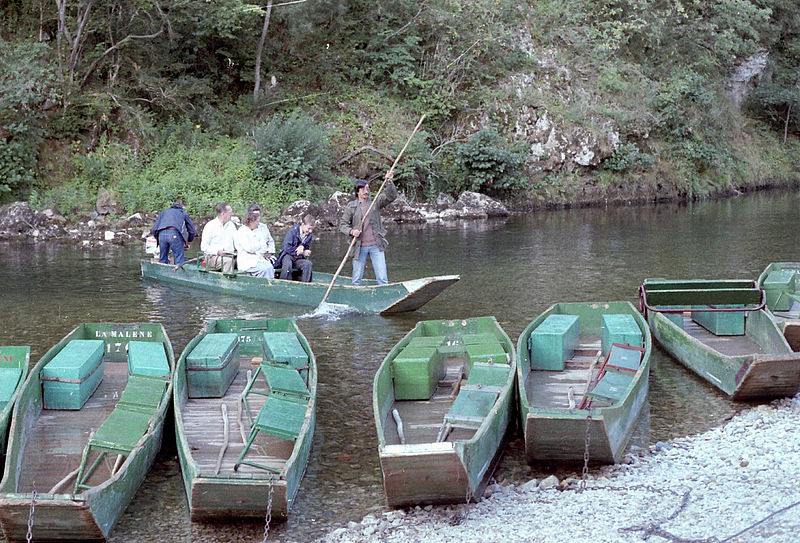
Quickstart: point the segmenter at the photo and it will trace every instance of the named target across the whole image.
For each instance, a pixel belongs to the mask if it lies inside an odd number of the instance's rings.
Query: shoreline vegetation
[[[263,4],[235,0],[136,2],[125,0],[99,4],[95,0],[9,1],[0,11],[0,204],[26,200],[34,210],[54,209],[65,218],[88,217],[101,189],[113,195],[119,218],[164,208],[181,197],[194,216],[210,215],[219,200],[241,207],[257,201],[272,216],[297,199],[319,204],[336,191],[350,192],[354,178],[370,178],[386,171],[421,114],[428,117],[395,171],[395,182],[410,201],[432,203],[441,193],[456,199],[467,191],[487,195],[514,209],[702,198],[800,182],[795,158],[800,150],[800,89],[797,84],[800,61],[800,18],[795,5],[785,0],[723,0],[712,4],[632,0],[624,10],[605,2],[492,0],[475,2],[330,0]]]

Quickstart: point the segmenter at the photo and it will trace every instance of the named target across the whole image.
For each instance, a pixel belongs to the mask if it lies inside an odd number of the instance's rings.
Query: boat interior
[[[579,406],[585,398],[587,389],[595,379],[602,360],[601,342],[599,336],[581,336],[578,344],[571,357],[564,362],[564,369],[560,371],[544,370],[533,370],[528,373],[525,385],[528,403],[533,408],[547,408],[566,409]]]

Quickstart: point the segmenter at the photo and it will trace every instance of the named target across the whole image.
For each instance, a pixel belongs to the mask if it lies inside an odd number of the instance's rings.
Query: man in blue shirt
[[[179,265],[185,262],[184,250],[194,238],[196,234],[195,228],[190,218],[183,208],[182,202],[179,198],[171,207],[162,211],[158,216],[154,225],[151,230],[151,235],[156,238],[160,253],[158,262],[169,263],[169,250],[173,253],[174,264]]]
[[[313,238],[313,231],[315,224],[315,218],[310,215],[306,215],[301,222],[292,227],[287,233],[282,246],[282,250],[277,259],[277,263],[281,266],[280,279],[289,279],[293,269],[302,271],[300,281],[309,283],[311,279],[312,265],[311,261],[307,259],[311,253],[310,248]]]

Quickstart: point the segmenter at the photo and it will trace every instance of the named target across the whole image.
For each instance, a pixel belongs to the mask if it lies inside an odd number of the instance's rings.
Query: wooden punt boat
[[[33,510],[32,539],[38,541],[104,540],[140,486],[159,451],[172,388],[171,372],[174,367],[174,355],[168,338],[161,324],[142,323],[138,324],[101,323],[80,325],[46,353],[34,367],[23,386],[13,413],[4,476],[0,485],[0,521],[4,535],[10,541],[26,541],[29,516]],[[73,369],[83,376],[73,379],[68,376]]]
[[[30,346],[0,346],[0,453],[4,459],[5,455],[8,431],[13,407],[19,394],[19,390],[24,382],[28,371],[30,352]]]
[[[308,462],[315,424],[317,373],[315,358],[307,341],[292,319],[211,320],[201,333],[187,345],[178,362],[175,380],[174,410],[178,453],[192,520],[224,519],[234,517],[265,518],[269,504],[272,518],[286,518],[297,493]],[[204,346],[210,339],[232,337],[237,341],[228,366],[230,374],[220,382],[209,384],[208,370],[198,365]],[[254,441],[244,455],[245,444],[251,437]],[[247,402],[241,402],[246,392]]]
[[[516,358],[513,344],[493,316],[462,320],[420,321],[389,353],[377,371],[374,381],[373,404],[385,493],[389,505],[393,507],[416,504],[456,503],[480,497],[501,453],[503,440],[511,420]]]
[[[749,400],[775,398],[794,394],[800,390],[800,353],[793,352],[773,317],[765,308],[766,297],[755,281],[741,280],[703,280],[669,281],[661,279],[646,279],[640,290],[640,304],[656,340],[677,360],[727,394],[734,400]]]
[[[213,291],[259,299],[314,307],[320,304],[334,275],[315,271],[310,283],[286,280],[257,278],[243,273],[225,273],[207,270],[203,267],[193,263],[188,263],[178,269],[174,266],[147,259],[141,259],[142,277]],[[349,277],[338,276],[327,301],[331,303],[347,305],[361,312],[385,314],[414,311],[435,297],[447,287],[459,280],[459,275],[444,275],[378,285],[375,281],[364,280],[361,286],[351,286]]]
[[[517,373],[521,417],[527,462],[544,461],[569,462],[583,461],[586,448],[587,425],[589,434],[589,458],[592,463],[614,463],[621,459],[647,398],[651,349],[651,338],[646,322],[630,302],[574,302],[554,304],[530,323],[519,337],[517,348],[519,355]],[[617,358],[631,361],[627,368],[617,363]]]
[[[758,278],[758,286],[765,290],[767,308],[771,311],[788,342],[794,351],[800,351],[800,262],[775,262],[768,265]]]

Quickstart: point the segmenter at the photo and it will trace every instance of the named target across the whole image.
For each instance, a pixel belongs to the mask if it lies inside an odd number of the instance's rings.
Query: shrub
[[[454,162],[457,174],[454,180],[453,192],[457,193],[464,190],[475,191],[480,191],[497,194],[508,190],[525,187],[525,181],[522,175],[522,170],[528,155],[527,150],[521,145],[510,147],[505,143],[495,129],[490,127],[481,130],[464,143],[457,146],[454,152]]]

